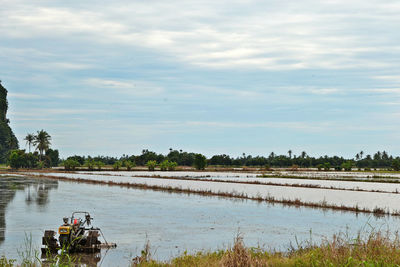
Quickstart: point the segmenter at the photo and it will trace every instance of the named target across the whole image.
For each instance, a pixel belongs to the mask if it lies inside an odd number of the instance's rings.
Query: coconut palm
[[[33,143],[35,139],[35,136],[32,134],[27,134],[27,135],[24,140],[26,141],[26,145],[28,145],[29,149],[29,154],[31,151],[31,146]]]
[[[43,151],[47,151],[49,148],[51,144],[50,139],[51,141],[51,136],[45,131],[43,129],[40,131],[38,131],[33,142],[34,146],[36,146],[36,149],[39,150],[40,156],[41,161],[42,159]]]

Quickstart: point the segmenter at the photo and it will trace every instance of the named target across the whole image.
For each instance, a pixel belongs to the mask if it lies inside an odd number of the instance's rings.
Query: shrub
[[[157,166],[157,162],[154,160],[150,160],[146,163],[146,167],[147,166],[149,171],[154,171],[156,166]]]
[[[24,168],[34,168],[38,167],[39,161],[39,157],[37,153],[27,153],[26,154],[24,150],[12,150],[9,157],[7,162],[10,167],[15,169]]]
[[[398,171],[400,170],[400,160],[398,159],[396,159],[392,161],[392,166],[393,170]]]
[[[316,166],[319,171],[323,169],[324,165],[323,164],[319,164]]]
[[[328,162],[327,162],[323,164],[323,167],[325,171],[329,171],[331,167],[331,164]]]
[[[347,161],[347,162],[342,163],[341,167],[346,171],[351,171],[353,166],[353,163],[351,161]]]
[[[207,164],[207,160],[205,156],[201,154],[196,154],[195,156],[194,163],[194,167],[198,170],[204,170]]]
[[[169,162],[168,160],[165,160],[159,164],[161,165],[159,166],[161,171],[166,171],[168,170]]]
[[[97,168],[98,170],[102,170],[101,169],[105,164],[101,161],[95,161],[94,164]]]
[[[95,165],[95,163],[93,159],[87,159],[85,163],[85,165],[88,169],[89,170],[93,170]]]
[[[118,171],[122,166],[122,163],[120,161],[116,161],[113,165],[113,169],[114,171]]]
[[[168,171],[174,171],[178,165],[177,163],[172,161],[173,162],[169,162],[168,167]]]
[[[124,164],[127,170],[129,171],[137,165],[133,162],[128,160],[124,162]]]
[[[70,170],[74,170],[78,167],[82,165],[76,160],[72,159],[68,159],[64,161],[63,166],[64,164],[64,169],[70,171]]]

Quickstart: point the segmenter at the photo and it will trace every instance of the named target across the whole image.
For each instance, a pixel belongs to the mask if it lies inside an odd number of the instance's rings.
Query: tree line
[[[28,151],[19,149],[10,150],[8,153],[8,158],[7,162],[9,166],[15,169],[22,168],[34,168],[55,167],[60,163],[59,152],[57,149],[51,149],[51,136],[47,132],[42,129],[35,134],[27,134],[24,140],[29,149]],[[35,148],[35,152],[31,152],[31,147]]]
[[[304,151],[299,155],[294,155],[290,149],[286,155],[279,155],[272,152],[267,156],[257,156],[247,155],[244,153],[240,156],[235,158],[225,154],[215,155],[209,158],[199,153],[187,152],[180,150],[175,150],[171,148],[168,154],[165,155],[144,149],[140,155],[124,155],[119,158],[106,156],[88,157],[76,155],[67,158],[67,160],[75,160],[80,166],[84,166],[88,161],[100,162],[104,165],[112,165],[120,163],[123,168],[126,161],[135,166],[147,166],[151,164],[158,166],[166,161],[175,163],[180,166],[195,166],[203,159],[206,165],[216,166],[239,167],[243,166],[254,167],[275,168],[315,168],[328,170],[333,168],[337,170],[349,170],[352,168],[369,169],[382,168],[400,170],[400,158],[391,156],[385,151],[379,151],[372,155],[366,154],[362,151],[356,154],[354,158],[347,158],[336,156],[328,156],[314,157],[309,155]]]

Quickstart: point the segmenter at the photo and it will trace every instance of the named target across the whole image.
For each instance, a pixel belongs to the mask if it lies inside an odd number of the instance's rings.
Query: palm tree
[[[292,158],[292,150],[290,150],[288,151],[289,157],[290,158]]]
[[[42,160],[43,151],[47,151],[49,148],[51,144],[50,139],[51,141],[51,136],[45,131],[42,128],[42,130],[37,132],[37,134],[33,143],[36,147],[37,151],[38,149],[40,153],[40,159]]]
[[[360,154],[360,159],[362,159],[364,154],[363,150],[362,152],[361,150],[359,154]]]
[[[29,149],[29,154],[31,151],[31,146],[33,143],[35,139],[35,136],[32,134],[27,134],[27,135],[24,140],[25,140],[27,145],[28,145]]]

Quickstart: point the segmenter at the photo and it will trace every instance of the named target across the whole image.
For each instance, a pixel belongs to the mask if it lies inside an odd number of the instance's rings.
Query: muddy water
[[[371,191],[380,191],[390,193],[400,193],[400,183],[379,183],[379,180],[373,182],[361,181],[348,181],[328,180],[302,179],[290,178],[256,177],[256,174],[244,173],[229,173],[207,172],[203,174],[198,172],[130,172],[117,172],[101,172],[102,175],[107,175],[129,177],[149,177],[152,175],[159,175],[163,177],[189,178],[192,179],[204,179],[218,181],[256,182],[262,184],[266,184],[270,183],[286,185],[301,185],[305,187],[310,186],[331,187],[341,189],[359,189]],[[80,174],[86,174],[99,175],[99,172],[83,172]]]
[[[192,180],[167,179],[163,178],[146,178],[108,175],[99,174],[53,173],[47,174],[48,175],[66,177],[77,179],[83,179],[101,181],[106,181],[136,184],[145,184],[151,186],[169,187],[183,189],[187,189],[199,191],[210,191],[214,193],[228,193],[242,194],[248,197],[253,198],[259,197],[263,198],[272,197],[278,200],[282,199],[291,200],[299,199],[304,202],[319,203],[323,202],[332,205],[351,207],[357,206],[362,209],[372,210],[376,208],[380,208],[392,212],[399,212],[400,194],[371,192],[348,191],[329,189],[320,189],[300,187],[277,186],[258,184],[249,184],[217,182],[212,181]],[[395,184],[389,184],[387,190],[397,191]],[[366,182],[359,182],[358,188],[369,186],[362,184]],[[369,188],[374,190],[378,187],[372,183]],[[387,184],[382,185],[387,187]],[[323,183],[325,181],[318,181]],[[332,181],[326,181],[327,183]]]
[[[100,227],[109,241],[118,243],[118,247],[101,255],[102,266],[127,266],[131,258],[139,254],[146,240],[150,241],[155,258],[166,260],[187,250],[191,253],[200,250],[213,250],[226,247],[231,243],[238,230],[243,234],[246,245],[284,250],[288,248],[291,242],[295,244],[295,236],[300,242],[309,240],[311,229],[314,242],[340,231],[347,231],[354,234],[363,227],[370,231],[370,226],[378,228],[383,227],[397,230],[400,225],[400,220],[393,217],[376,218],[372,216],[338,212],[317,210],[308,208],[295,208],[243,200],[235,200],[226,198],[170,193],[149,190],[129,189],[113,186],[96,185],[18,177],[14,178],[0,177],[0,254],[19,259],[17,250],[23,250],[24,234],[32,235],[34,246],[39,247],[44,229],[56,229],[62,222],[62,217],[70,215],[74,210],[85,210],[90,212],[94,218],[94,225]]]

